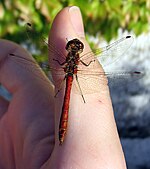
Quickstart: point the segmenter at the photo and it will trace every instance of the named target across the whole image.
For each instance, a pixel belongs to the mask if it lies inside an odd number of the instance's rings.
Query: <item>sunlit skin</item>
[[[0,99],[0,165],[0,169],[54,169],[68,169],[72,168],[87,169],[126,169],[125,161],[117,131],[107,83],[100,93],[89,94],[85,95],[86,103],[84,103],[81,96],[72,91],[70,101],[68,131],[63,144],[59,147],[58,129],[59,131],[59,123],[62,106],[62,101],[64,97],[64,90],[60,91],[56,99],[54,96],[56,92],[52,84],[43,82],[41,79],[47,79],[40,71],[38,73],[41,78],[36,78],[34,73],[20,66],[12,59],[8,57],[9,53],[16,53],[26,58],[31,58],[30,54],[18,45],[8,41],[0,40],[0,81],[13,96],[12,100],[9,102],[2,97]],[[89,46],[84,39],[84,33],[81,15],[77,7],[72,8],[66,7],[56,17],[49,35],[49,41],[53,41],[56,47],[62,49],[62,51],[66,56],[66,38],[76,38],[83,39],[85,52],[89,50]],[[51,65],[52,58],[59,59],[55,54],[49,52],[50,63]],[[54,82],[58,80],[53,74]],[[98,68],[102,71],[101,67]],[[57,66],[59,65],[54,62]]]

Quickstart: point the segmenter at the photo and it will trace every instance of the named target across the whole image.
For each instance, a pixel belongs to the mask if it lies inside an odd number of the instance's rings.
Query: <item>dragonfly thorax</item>
[[[79,40],[78,39],[74,39],[72,40],[71,40],[67,43],[66,48],[67,51],[71,53],[75,54],[79,53],[77,54],[82,53],[84,47],[83,43]]]

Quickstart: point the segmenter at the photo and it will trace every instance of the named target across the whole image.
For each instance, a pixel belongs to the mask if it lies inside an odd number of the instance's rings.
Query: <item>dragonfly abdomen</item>
[[[62,145],[64,141],[67,130],[68,122],[69,105],[70,101],[70,96],[72,85],[73,79],[73,75],[68,75],[66,78],[66,84],[65,93],[63,105],[62,110],[60,121],[59,128],[59,139],[60,145]]]

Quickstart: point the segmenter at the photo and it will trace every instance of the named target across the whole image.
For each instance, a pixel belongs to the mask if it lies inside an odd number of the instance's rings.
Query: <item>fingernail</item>
[[[83,24],[81,13],[79,8],[75,6],[73,6],[69,8],[69,11],[71,22],[76,33],[79,37],[85,37],[84,33],[84,29]]]

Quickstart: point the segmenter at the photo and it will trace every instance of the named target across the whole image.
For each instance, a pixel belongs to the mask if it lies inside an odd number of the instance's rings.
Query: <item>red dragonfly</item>
[[[84,93],[91,92],[100,91],[95,88],[94,89],[94,90],[88,85],[84,91],[84,87],[80,87],[83,83],[83,81],[91,78],[97,80],[93,83],[97,82],[102,84],[106,81],[106,77],[111,78],[112,78],[112,82],[116,81],[118,79],[132,80],[141,78],[143,75],[143,73],[138,71],[122,72],[105,72],[105,73],[97,69],[88,70],[92,67],[93,69],[96,63],[98,63],[96,55],[98,55],[99,53],[100,62],[104,59],[110,56],[115,56],[114,60],[116,60],[118,56],[121,56],[131,45],[133,41],[133,37],[131,36],[127,36],[103,48],[97,49],[84,54],[80,54],[83,52],[84,48],[84,44],[79,39],[75,38],[67,42],[65,49],[66,49],[68,53],[65,57],[61,52],[62,51],[58,51],[53,43],[48,44],[43,36],[41,39],[41,41],[48,45],[48,50],[57,54],[62,61],[55,59],[53,59],[54,65],[58,64],[58,68],[54,67],[49,67],[51,71],[56,72],[56,75],[61,75],[62,73],[64,77],[61,84],[58,88],[58,90],[55,95],[56,96],[59,92],[63,86],[63,82],[66,81],[65,89],[65,93],[63,103],[59,127],[59,141],[60,145],[62,145],[64,141],[67,132],[68,120],[69,107],[70,99],[70,95],[72,87],[74,76],[75,78],[77,83],[77,87],[83,99],[84,103],[85,103]],[[33,62],[22,57],[14,53],[11,53],[10,56],[15,60],[17,60],[17,63],[23,63],[23,59],[28,64],[33,64]],[[32,34],[36,34],[32,27],[30,23],[27,23],[26,27],[29,38]],[[86,82],[86,84],[89,84],[89,83]],[[118,54],[116,55],[113,54]],[[79,68],[82,67],[81,69]]]

